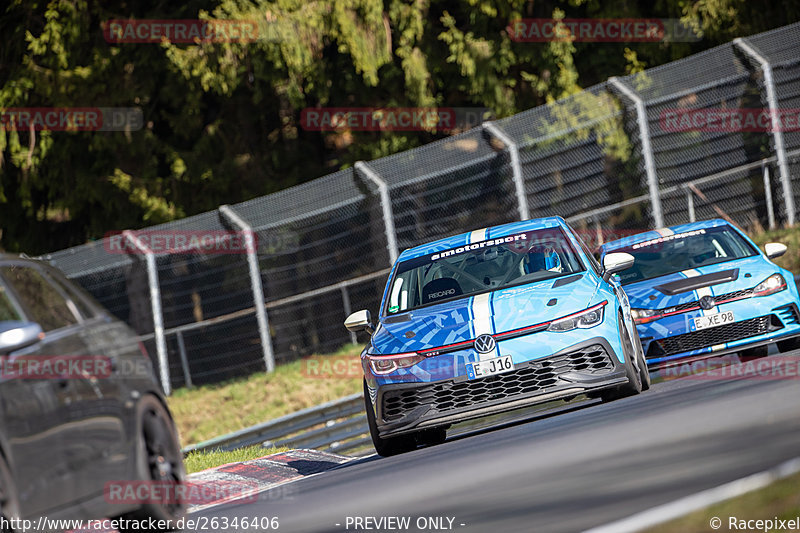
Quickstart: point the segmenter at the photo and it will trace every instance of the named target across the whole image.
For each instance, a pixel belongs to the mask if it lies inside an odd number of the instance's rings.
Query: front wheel
[[[640,375],[642,386],[642,391],[646,391],[650,389],[651,383],[651,378],[644,353],[643,347],[638,333],[634,325],[635,338],[633,340],[634,347],[637,355],[637,365]]]
[[[604,402],[611,401],[641,393],[643,389],[643,379],[641,371],[634,362],[634,358],[638,358],[638,352],[633,345],[623,321],[622,315],[620,312],[618,316],[619,331],[623,352],[625,373],[628,380],[628,383],[606,390],[600,392],[601,397]]]
[[[137,407],[135,443],[136,454],[135,459],[135,481],[162,483],[177,486],[185,483],[186,474],[177,434],[173,422],[166,409],[157,398],[151,395],[142,396]],[[177,522],[186,515],[186,503],[177,497],[178,491],[170,490],[171,497],[160,501],[143,502],[139,509],[121,516],[131,522],[134,532],[136,525],[151,519],[173,525],[169,530],[174,530],[177,526]],[[120,528],[121,533],[126,532]]]
[[[364,381],[364,393],[365,409],[371,438],[376,452],[381,456],[386,457],[403,453],[410,451],[416,448],[417,443],[414,435],[412,434],[393,437],[381,437],[377,427],[376,418],[366,383]]]

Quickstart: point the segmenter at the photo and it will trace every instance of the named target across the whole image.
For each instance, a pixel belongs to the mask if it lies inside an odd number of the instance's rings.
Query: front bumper
[[[718,307],[720,311],[733,310],[736,317],[742,317],[735,322],[720,326],[691,332],[687,321],[698,314],[687,314],[687,318],[681,318],[684,322],[679,327],[671,328],[673,335],[658,335],[664,332],[656,325],[639,329],[648,366],[663,366],[675,363],[686,358],[701,356],[714,356],[771,343],[800,335],[800,310],[795,302],[789,302],[772,308],[750,299]]]
[[[417,431],[536,404],[612,387],[626,383],[625,370],[609,343],[603,337],[594,337],[550,356],[518,364],[509,372],[472,380],[462,376],[451,379],[421,383],[399,383],[380,385],[375,395],[376,419],[379,432],[383,437]]]

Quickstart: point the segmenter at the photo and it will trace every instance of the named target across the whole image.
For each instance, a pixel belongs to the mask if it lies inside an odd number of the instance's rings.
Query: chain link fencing
[[[315,353],[327,353],[360,340],[341,325],[351,310],[376,309],[392,263],[402,249],[450,235],[521,219],[555,215],[564,217],[591,246],[645,229],[716,217],[728,219],[748,231],[794,223],[800,199],[800,128],[719,127],[719,123],[685,128],[678,120],[688,112],[713,113],[744,110],[800,110],[800,24],[793,24],[636,74],[612,79],[564,99],[414,149],[358,165],[277,193],[123,236],[129,245],[143,232],[228,235],[243,232],[253,246],[209,251],[201,246],[182,251],[157,249],[144,243],[117,251],[112,237],[43,256],[93,295],[116,316],[132,326],[154,359],[165,390],[217,382],[272,368]]]

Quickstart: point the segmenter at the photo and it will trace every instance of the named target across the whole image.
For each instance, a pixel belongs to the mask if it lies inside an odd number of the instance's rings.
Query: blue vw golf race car
[[[662,367],[732,352],[751,358],[767,355],[768,344],[777,341],[778,349],[785,351],[797,348],[800,323],[798,291],[792,273],[774,264],[770,259],[783,255],[787,248],[781,243],[766,243],[764,253],[739,229],[723,220],[710,220],[647,232],[604,244],[601,248],[601,257],[623,252],[635,256],[635,265],[619,273],[619,278],[629,298],[648,365]]]
[[[392,268],[375,323],[366,309],[349,315],[344,325],[351,331],[368,331],[372,336],[361,356],[367,417],[372,439],[378,454],[386,456],[412,450],[419,444],[436,444],[445,440],[447,427],[456,422],[557,399],[566,399],[584,393],[607,400],[635,394],[649,387],[650,380],[625,293],[611,275],[634,265],[629,254],[607,254],[602,267],[562,218],[554,217],[513,223],[467,233],[404,250]]]

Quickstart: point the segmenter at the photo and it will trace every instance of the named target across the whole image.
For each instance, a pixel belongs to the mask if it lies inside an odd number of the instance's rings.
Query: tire
[[[768,345],[764,345],[742,350],[739,352],[740,360],[744,362],[758,359],[766,357],[768,354]]]
[[[173,422],[166,409],[158,399],[151,395],[144,395],[137,405],[135,443],[136,454],[134,480],[139,481],[154,481],[181,484],[185,482],[186,476],[182,454]],[[186,515],[187,503],[182,501],[155,502],[143,503],[138,510],[123,514],[119,518],[140,521],[149,519],[170,521],[174,524]],[[127,531],[142,531],[134,528]],[[126,533],[124,529],[120,529],[120,533]]]
[[[416,439],[414,434],[402,435],[395,437],[381,437],[377,428],[376,417],[370,400],[366,382],[364,382],[364,394],[365,408],[370,434],[375,449],[379,456],[387,457],[407,452],[415,449],[417,445]]]
[[[651,383],[651,378],[644,353],[642,344],[639,338],[639,334],[634,326],[635,335],[635,339],[633,339],[633,344],[637,354],[637,366],[640,374],[640,378],[642,385],[641,391],[646,391],[650,389]]]
[[[12,533],[15,531],[11,528],[10,519],[20,518],[20,510],[18,496],[14,480],[10,470],[4,459],[0,456],[0,514],[4,520],[3,523],[4,527],[0,531],[3,533]]]
[[[624,325],[621,312],[618,316],[620,338],[622,342],[625,373],[628,379],[628,383],[607,390],[601,391],[601,397],[604,402],[612,401],[626,397],[639,394],[643,389],[642,373],[634,363],[634,358],[638,358],[638,354]]]
[[[777,344],[778,350],[781,352],[786,352],[793,351],[800,348],[800,337],[794,337],[786,340],[778,341]]]

